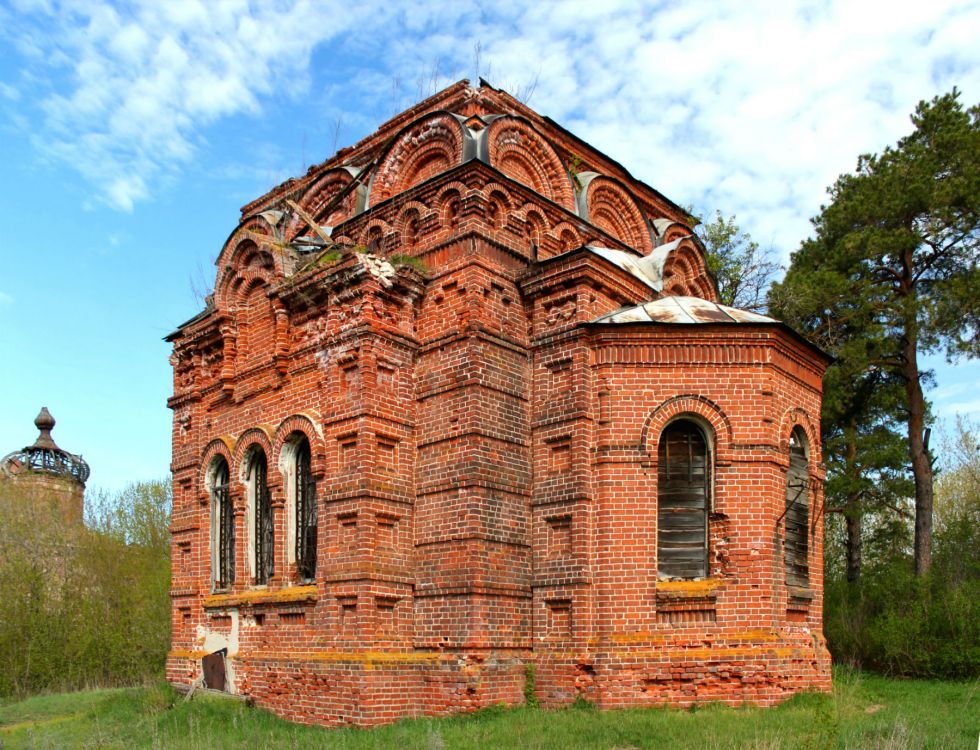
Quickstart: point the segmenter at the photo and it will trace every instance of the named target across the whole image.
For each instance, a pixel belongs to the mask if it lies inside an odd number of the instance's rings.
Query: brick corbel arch
[[[661,433],[669,423],[679,418],[694,417],[714,432],[710,436],[716,464],[729,462],[731,458],[732,430],[730,421],[718,405],[706,397],[694,394],[681,394],[666,400],[650,413],[645,421],[641,430],[641,446],[656,464]]]
[[[352,190],[329,215],[321,215],[322,211],[335,196],[352,182],[353,178],[349,172],[342,168],[335,168],[327,171],[312,184],[298,202],[303,209],[321,224],[336,226],[355,215],[357,204],[357,190]],[[303,224],[297,221],[291,229],[290,236],[294,235]]]
[[[662,276],[663,294],[671,296],[693,296],[715,302],[717,301],[717,293],[715,285],[708,273],[704,255],[692,239],[688,237],[679,242],[678,246],[669,253],[664,261]]]
[[[409,201],[402,208],[393,223],[403,248],[410,249],[418,246],[426,235],[428,224],[427,220],[432,211],[420,201]]]
[[[560,253],[568,252],[582,246],[583,244],[581,236],[577,229],[570,222],[564,221],[555,225],[549,232],[557,239]]]
[[[481,192],[484,197],[487,214],[487,222],[496,228],[502,229],[507,226],[514,203],[509,191],[498,183],[491,182],[486,184]]]
[[[513,116],[503,116],[494,120],[488,129],[487,139],[490,164],[507,176],[531,188],[537,193],[571,211],[575,211],[575,199],[571,180],[565,168],[551,144],[525,119]]]
[[[600,175],[590,180],[586,188],[587,221],[645,255],[654,249],[647,222],[641,210],[628,191],[616,180]]]
[[[369,189],[370,199],[369,204],[373,206],[459,164],[462,160],[464,136],[463,125],[452,115],[446,112],[436,112],[425,116],[406,126],[395,139],[373,175]]]
[[[220,308],[225,301],[224,295],[230,285],[242,270],[256,265],[255,260],[260,259],[259,265],[268,271],[269,281],[284,278],[283,256],[277,238],[278,229],[263,215],[252,215],[243,220],[236,229],[232,231],[225,243],[215,263],[218,268],[215,285],[215,302]]]
[[[377,252],[385,252],[392,241],[390,238],[397,235],[389,224],[380,218],[374,218],[367,222],[362,228],[359,234],[357,244]],[[376,237],[376,248],[372,249],[371,244]]]

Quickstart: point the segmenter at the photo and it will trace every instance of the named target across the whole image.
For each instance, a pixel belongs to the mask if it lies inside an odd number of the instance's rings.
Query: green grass
[[[581,707],[557,711],[495,708],[464,716],[413,720],[371,730],[345,729],[328,730],[291,724],[240,702],[200,694],[188,703],[165,685],[40,696],[0,707],[0,747],[6,748],[242,748],[388,748],[409,749],[504,748],[574,750],[580,748],[760,748],[975,748],[980,727],[980,683],[888,679],[873,675],[836,671],[833,696],[803,694],[774,709],[732,708],[710,705],[690,711],[643,709],[604,712]]]

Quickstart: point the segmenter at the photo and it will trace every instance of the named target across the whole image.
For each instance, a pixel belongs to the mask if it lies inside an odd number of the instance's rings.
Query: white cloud
[[[13,305],[14,299],[11,295],[4,292],[0,290],[0,307]]]
[[[153,182],[192,157],[202,129],[222,117],[260,110],[260,99],[275,90],[295,88],[294,80],[305,80],[312,47],[349,30],[366,9],[301,0],[288,6],[273,1],[208,3],[143,0],[117,8],[102,2],[76,1],[22,8],[15,35],[22,55],[49,63],[47,82],[53,92],[42,100],[43,126],[33,139],[40,152],[57,161],[68,163],[99,188],[105,202],[126,212],[150,194]]]
[[[957,0],[895,3],[830,0],[822,3],[722,2],[647,4],[634,2],[454,3],[424,0],[401,12],[378,0],[324,4],[312,0],[209,3],[141,0],[118,9],[95,1],[77,1],[27,15],[55,25],[55,34],[43,34],[31,23],[18,38],[23,48],[70,66],[71,83],[56,85],[44,100],[45,122],[36,144],[51,157],[71,163],[100,189],[105,200],[124,211],[153,193],[155,183],[194,156],[204,126],[233,115],[259,112],[272,101],[301,101],[314,83],[361,108],[344,114],[345,123],[365,123],[364,101],[375,101],[375,114],[386,116],[430,91],[427,79],[437,64],[444,81],[473,75],[475,44],[482,45],[482,70],[494,84],[514,90],[538,77],[532,104],[608,154],[675,201],[735,214],[756,239],[777,245],[785,258],[806,234],[828,186],[839,173],[853,168],[858,153],[881,149],[911,129],[907,118],[917,102],[959,85],[968,103],[980,98],[980,47],[968,30],[980,28],[980,3]],[[341,44],[365,65],[342,84],[309,66],[316,45]],[[402,82],[393,95],[392,79]]]

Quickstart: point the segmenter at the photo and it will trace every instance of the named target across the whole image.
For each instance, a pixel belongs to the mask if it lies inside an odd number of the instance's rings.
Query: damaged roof
[[[684,238],[680,238],[673,241],[657,247],[648,256],[638,256],[632,253],[621,250],[587,245],[587,249],[627,272],[658,293],[663,291],[663,271],[666,260],[669,255],[680,243]]]
[[[764,323],[779,324],[777,320],[763,315],[708,301],[700,298],[687,296],[668,296],[657,300],[624,308],[601,316],[591,322],[597,324],[609,324],[647,322],[682,324],[742,324],[746,323],[755,324]]]

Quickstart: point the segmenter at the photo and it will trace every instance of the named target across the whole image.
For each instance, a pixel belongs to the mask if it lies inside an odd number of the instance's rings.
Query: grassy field
[[[291,724],[236,701],[201,695],[186,703],[166,685],[41,696],[0,706],[0,748],[201,748],[385,748],[438,750],[456,748],[576,749],[581,748],[761,748],[976,748],[980,729],[980,682],[958,683],[888,679],[872,675],[837,671],[833,696],[801,695],[775,709],[706,707],[691,711],[648,709],[602,712],[585,706],[556,711],[496,708],[460,717],[412,720],[372,730],[343,729],[328,730]]]

